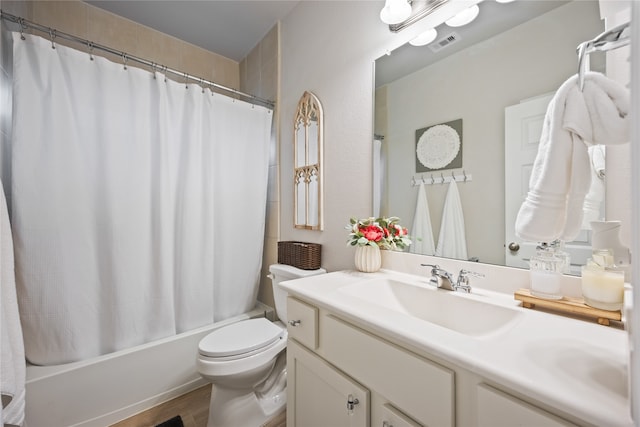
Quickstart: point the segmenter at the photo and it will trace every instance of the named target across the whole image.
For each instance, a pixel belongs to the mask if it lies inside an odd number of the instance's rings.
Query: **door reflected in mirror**
[[[423,178],[426,183],[437,182],[424,186],[434,239],[438,242],[447,187],[430,178],[445,175],[473,174],[473,181],[457,183],[464,218],[468,258],[484,263],[528,267],[525,244],[513,235],[515,215],[528,189],[527,178],[521,176],[527,165],[505,169],[505,165],[513,166],[504,149],[530,140],[532,133],[520,138],[506,137],[505,111],[533,100],[548,98],[572,75],[576,74],[578,65],[576,47],[604,31],[604,23],[600,18],[598,0],[548,1],[522,0],[513,3],[481,2],[479,17],[468,26],[452,29],[443,24],[437,28],[439,35],[433,43],[420,47],[406,45],[376,60],[375,116],[374,131],[379,137],[373,159],[383,159],[375,166],[374,189],[379,188],[373,198],[377,205],[373,210],[385,216],[391,212],[408,224],[413,223],[419,187],[412,185],[412,179]],[[464,148],[461,168],[416,173],[416,130],[457,119],[463,121]],[[604,72],[604,55],[592,56],[591,70]],[[589,254],[589,231],[584,231],[576,245]],[[572,263],[584,265],[584,254],[573,255]],[[507,206],[507,197],[516,201]],[[531,132],[536,131],[534,125],[527,128]],[[507,196],[506,190],[517,195]]]

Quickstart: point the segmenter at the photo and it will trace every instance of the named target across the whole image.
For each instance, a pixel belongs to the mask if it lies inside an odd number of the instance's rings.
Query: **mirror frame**
[[[323,175],[322,171],[323,159],[323,110],[320,101],[313,93],[305,91],[299,100],[294,119],[294,136],[293,140],[294,148],[294,228],[323,231]],[[309,131],[313,128],[314,122],[316,129],[315,135]],[[299,162],[299,156],[304,156],[303,160]],[[300,192],[304,194],[301,198]],[[301,149],[305,153],[300,153]]]

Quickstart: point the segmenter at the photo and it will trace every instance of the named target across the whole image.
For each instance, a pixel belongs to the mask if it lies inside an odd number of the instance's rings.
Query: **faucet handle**
[[[461,290],[467,293],[471,292],[471,287],[469,284],[469,276],[478,277],[484,277],[484,274],[479,273],[471,271],[465,269],[461,269],[459,273],[456,285],[456,290]]]
[[[437,269],[441,268],[437,265],[431,264],[424,264],[422,263],[419,265],[427,267],[432,267],[433,269]]]
[[[461,269],[459,273],[459,278],[461,277],[469,279],[468,278],[467,276],[480,277],[485,277],[484,274],[479,273],[464,269]]]

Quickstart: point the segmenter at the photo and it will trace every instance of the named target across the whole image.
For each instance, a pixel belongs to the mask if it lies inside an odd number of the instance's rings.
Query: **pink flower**
[[[369,226],[362,227],[360,230],[365,238],[370,241],[376,242],[380,241],[383,237],[383,231],[378,227],[374,225],[367,225]]]
[[[406,235],[408,234],[408,230],[405,228],[404,228],[397,224],[394,224],[393,226],[397,232],[393,233],[399,236]]]

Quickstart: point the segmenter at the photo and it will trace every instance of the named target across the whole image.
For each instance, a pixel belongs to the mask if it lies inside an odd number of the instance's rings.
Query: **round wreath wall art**
[[[417,144],[416,151],[417,157],[421,164],[430,169],[439,169],[445,167],[455,159],[460,149],[460,137],[456,130],[447,125],[442,124],[429,127],[420,137]]]

